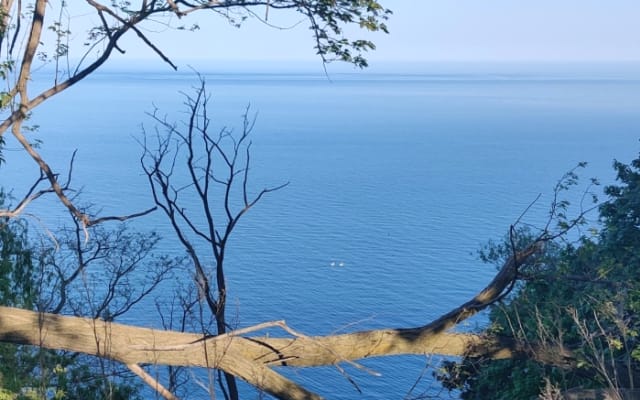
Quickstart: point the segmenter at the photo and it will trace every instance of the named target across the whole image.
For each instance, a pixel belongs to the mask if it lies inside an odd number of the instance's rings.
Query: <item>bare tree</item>
[[[148,179],[155,203],[167,216],[176,235],[192,262],[199,299],[206,303],[216,322],[216,331],[203,333],[222,335],[230,328],[226,316],[227,286],[225,276],[225,257],[230,236],[242,217],[267,194],[283,188],[286,184],[260,190],[257,194],[251,195],[249,191],[250,153],[251,143],[249,136],[254,126],[254,120],[249,117],[247,110],[243,117],[241,132],[237,134],[226,128],[212,132],[209,104],[210,98],[207,92],[204,79],[200,77],[200,84],[194,96],[185,95],[189,121],[183,124],[172,122],[155,111],[150,115],[160,126],[153,138],[145,137],[143,154],[141,162]],[[226,373],[225,378],[226,386],[222,386],[223,393],[231,399],[238,399],[238,392],[233,375]],[[149,148],[150,140],[156,144],[157,148]],[[213,259],[213,265],[208,265],[207,259]]]
[[[71,218],[72,226],[60,228],[55,234],[57,241],[55,246],[45,244],[39,256],[40,274],[47,283],[40,287],[38,310],[56,313],[70,313],[74,315],[113,320],[124,314],[150,294],[161,283],[171,277],[173,272],[183,261],[179,257],[156,254],[160,238],[156,232],[145,233],[134,231],[125,224],[119,224],[115,227],[95,226],[90,228],[92,240],[87,242],[83,236],[83,228],[77,219]]]

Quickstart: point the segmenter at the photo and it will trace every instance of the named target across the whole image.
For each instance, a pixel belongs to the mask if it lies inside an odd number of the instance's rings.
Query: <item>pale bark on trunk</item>
[[[108,322],[101,320],[42,313],[0,306],[0,341],[38,346],[83,353],[111,359],[127,364],[146,364],[219,368],[242,379],[274,396],[284,399],[320,399],[318,395],[311,393],[274,371],[272,366],[295,366],[302,367],[337,364],[370,357],[404,354],[437,354],[449,356],[482,355],[495,359],[531,356],[531,349],[519,348],[513,341],[489,339],[473,334],[453,333],[448,330],[467,318],[485,308],[504,293],[516,277],[518,266],[539,250],[539,242],[509,259],[490,284],[473,299],[425,326],[409,329],[383,329],[320,337],[310,337],[296,334],[282,323],[275,323],[291,333],[292,337],[260,337],[244,335],[252,329],[245,329],[219,336],[205,337],[199,334],[159,330]],[[563,363],[569,355],[550,352],[550,362]],[[541,350],[536,356],[544,356]]]

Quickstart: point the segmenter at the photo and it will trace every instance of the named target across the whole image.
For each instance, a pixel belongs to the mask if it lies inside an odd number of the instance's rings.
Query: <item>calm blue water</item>
[[[591,163],[583,175],[611,182],[613,175],[610,165],[614,158],[629,162],[640,151],[640,76],[610,70],[581,68],[581,74],[572,74],[570,68],[556,74],[550,67],[543,70],[459,70],[454,73],[414,72],[410,74],[333,74],[330,80],[321,74],[206,74],[216,126],[238,126],[247,103],[258,116],[253,138],[253,180],[256,189],[289,181],[290,186],[265,198],[241,223],[229,246],[228,273],[230,296],[229,314],[241,326],[283,318],[290,326],[309,335],[387,327],[406,327],[422,325],[472,296],[491,279],[494,269],[479,262],[474,252],[489,239],[498,239],[537,195],[543,195],[525,219],[530,223],[542,226],[555,181],[580,160]],[[42,152],[56,168],[63,171],[74,147],[78,149],[73,181],[84,188],[85,197],[101,206],[104,215],[135,212],[151,206],[147,184],[139,166],[141,125],[152,131],[154,124],[144,113],[156,106],[171,118],[183,118],[180,91],[188,92],[197,81],[193,73],[132,73],[112,71],[95,76],[39,108],[32,120],[41,126],[37,137],[44,141]],[[336,369],[327,368],[290,371],[288,375],[332,399],[381,399],[402,398],[432,359],[427,355],[366,360],[363,364],[383,374],[378,378],[347,368],[364,392],[361,396]],[[8,162],[0,177],[2,187],[24,188],[34,170],[20,151],[7,151]],[[146,217],[139,225],[170,234],[164,216],[159,213]],[[147,325],[158,325],[152,304],[127,320]],[[440,389],[427,376],[413,394]],[[174,241],[166,240],[164,247],[169,252],[182,251]],[[31,210],[42,215],[47,202],[36,203]],[[58,217],[49,213],[43,224],[55,225]],[[18,147],[9,139],[8,149]],[[250,388],[248,398],[257,397]]]

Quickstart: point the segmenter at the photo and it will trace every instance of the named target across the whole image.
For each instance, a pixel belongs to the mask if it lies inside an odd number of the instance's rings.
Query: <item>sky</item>
[[[381,33],[364,36],[376,42],[377,50],[368,56],[370,63],[405,62],[468,61],[503,61],[518,62],[543,61],[640,61],[640,0],[547,0],[525,1],[499,0],[380,0],[383,5],[393,10],[394,14],[388,24],[391,32],[388,36]],[[233,27],[223,19],[208,12],[195,13],[179,21],[175,17],[172,23],[189,25],[196,23],[202,28],[196,32],[185,32],[168,29],[161,25],[147,26],[147,34],[171,58],[178,61],[249,62],[263,61],[282,64],[316,60],[311,33],[302,17],[270,11],[268,19],[271,24],[287,27],[300,23],[289,29],[273,29],[254,19],[246,22],[241,29]],[[156,58],[132,33],[122,44],[127,51],[127,60],[146,60]],[[98,22],[71,7],[72,24],[86,24]],[[353,37],[362,36],[356,28]]]

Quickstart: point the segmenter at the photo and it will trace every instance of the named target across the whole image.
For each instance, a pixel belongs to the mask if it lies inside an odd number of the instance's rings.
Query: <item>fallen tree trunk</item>
[[[408,329],[383,329],[320,337],[311,337],[299,334],[287,327],[283,321],[260,325],[219,336],[207,337],[198,334],[159,330],[108,322],[102,320],[42,313],[0,306],[0,341],[84,353],[118,361],[128,365],[143,364],[204,367],[222,369],[281,399],[321,399],[269,368],[276,365],[305,366],[331,365],[370,357],[403,354],[437,354],[451,356],[473,355],[495,358],[508,358],[531,355],[531,349],[523,349],[511,340],[489,339],[477,335],[446,332],[450,328],[487,307],[509,289],[516,278],[518,267],[529,257],[539,251],[541,243],[537,243],[510,257],[489,285],[473,299],[425,326]],[[246,336],[267,325],[281,327],[293,336],[279,338]],[[561,362],[565,355],[550,353]]]
[[[0,307],[0,342],[31,345],[52,349],[73,351],[116,360],[126,364],[148,364],[222,368],[225,363],[221,361],[232,353],[265,365],[277,365],[305,367],[328,365],[375,356],[406,354],[436,354],[452,356],[468,355],[470,349],[474,349],[472,355],[487,355],[496,359],[516,357],[523,352],[510,342],[497,340],[487,342],[487,338],[473,334],[440,332],[417,340],[406,335],[407,330],[384,329],[321,337],[307,337],[277,338],[236,336],[232,333],[223,337],[204,338],[199,334],[160,330],[127,325],[85,318],[43,313],[8,307]],[[206,346],[208,355],[202,350]]]

